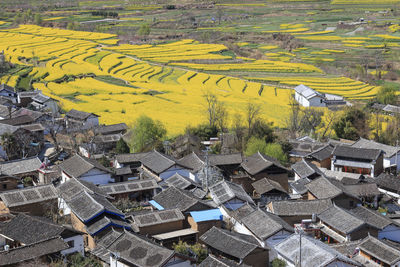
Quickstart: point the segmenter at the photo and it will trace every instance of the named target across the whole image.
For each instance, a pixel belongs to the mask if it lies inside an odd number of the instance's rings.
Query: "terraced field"
[[[170,43],[155,45],[113,45],[117,40],[115,35],[109,34],[73,31],[27,25],[23,25],[17,28],[0,30],[0,50],[4,50],[9,60],[14,63],[31,67],[29,75],[34,87],[59,100],[65,110],[74,108],[99,114],[103,123],[133,122],[142,113],[162,121],[166,126],[170,134],[179,133],[186,125],[197,125],[203,121],[204,103],[203,95],[210,91],[218,95],[226,104],[231,114],[243,113],[248,101],[261,104],[265,118],[281,126],[288,112],[288,100],[294,86],[303,83],[322,92],[339,94],[352,99],[367,99],[374,96],[378,88],[346,78],[327,77],[322,70],[311,64],[289,62],[284,60],[297,55],[280,52],[271,60],[257,60],[233,56],[226,53],[227,47],[220,44],[206,44],[191,40],[182,40]],[[1,78],[3,81],[15,86],[19,73]],[[263,77],[251,76],[251,73],[268,74]],[[326,54],[343,53],[339,50],[330,50]],[[230,74],[235,72],[247,73],[247,76]],[[296,73],[296,77],[279,75]],[[263,49],[275,49],[265,45]],[[311,76],[297,77],[306,74]]]

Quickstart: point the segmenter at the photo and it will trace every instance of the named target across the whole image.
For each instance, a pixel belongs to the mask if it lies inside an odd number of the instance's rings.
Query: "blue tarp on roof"
[[[149,203],[153,206],[159,210],[164,210],[164,208],[159,204],[155,201],[154,200],[150,200]]]
[[[222,220],[223,218],[223,216],[220,210],[218,209],[209,209],[211,210],[196,211],[190,212],[190,214],[196,223],[197,222],[207,221],[216,220]]]

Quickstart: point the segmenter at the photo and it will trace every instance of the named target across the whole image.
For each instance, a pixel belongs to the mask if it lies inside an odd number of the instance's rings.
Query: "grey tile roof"
[[[383,109],[383,111],[395,113],[400,113],[400,107],[398,106],[387,104]]]
[[[285,230],[289,232],[294,232],[293,228],[286,222],[282,219],[276,215],[259,209],[257,209],[240,220],[256,237],[257,237],[261,240],[265,240],[281,230]]]
[[[106,197],[108,196],[106,191],[92,183],[82,180],[74,179],[76,178],[72,178],[67,181],[61,184],[57,187],[57,190],[62,198],[66,201],[70,200],[81,192],[86,191],[92,194],[97,194]]]
[[[308,193],[307,192],[308,190],[305,185],[312,181],[307,178],[303,178],[291,183],[290,182],[290,187],[292,187],[297,193],[302,194]]]
[[[332,145],[328,144],[308,154],[307,157],[309,157],[317,160],[320,161],[324,160],[331,157],[334,148]]]
[[[395,224],[390,218],[384,216],[378,212],[367,208],[362,206],[359,206],[355,208],[350,210],[352,214],[353,214],[365,221],[367,223],[381,230],[388,226],[388,225]]]
[[[115,156],[117,162],[121,164],[132,163],[137,162],[141,162],[141,159],[149,154],[151,152],[145,152],[141,153],[135,153],[119,154]]]
[[[177,163],[193,170],[193,172],[197,172],[201,170],[205,165],[205,161],[196,154],[193,152],[185,156],[178,160],[177,159]]]
[[[355,173],[350,173],[337,171],[329,170],[325,168],[319,168],[324,174],[327,177],[333,178],[340,181],[346,178],[350,179],[359,180],[363,175]]]
[[[20,108],[12,114],[12,117],[19,117],[24,115],[28,115],[34,119],[36,121],[41,117],[45,115],[45,113],[38,111],[36,111],[24,108]]]
[[[309,178],[310,176],[319,175],[324,175],[318,168],[317,166],[310,162],[306,160],[302,159],[291,166],[294,172],[301,178]]]
[[[195,206],[199,205],[205,207],[209,206],[198,198],[194,196],[191,192],[179,189],[172,186],[164,190],[152,198],[165,209],[173,209],[177,208],[182,211],[186,211]]]
[[[344,192],[349,195],[355,196],[360,198],[363,197],[372,197],[381,195],[381,192],[380,192],[376,183],[357,183],[359,184],[354,184],[344,185]]]
[[[149,152],[146,156],[141,159],[141,163],[147,168],[154,172],[154,173],[159,174],[165,171],[173,166],[177,164],[175,160],[157,151],[153,150],[152,152]]]
[[[381,173],[375,180],[376,184],[377,182],[378,187],[386,190],[398,193],[400,190],[400,179],[395,176],[389,174],[383,173]]]
[[[358,240],[354,241],[350,241],[342,243],[337,243],[329,244],[329,246],[337,251],[342,254],[348,256],[353,256],[356,252],[356,247],[357,249],[359,245],[361,241],[362,240]]]
[[[302,253],[301,267],[323,267],[327,266],[332,262],[336,260],[342,261],[350,264],[356,266],[362,266],[361,264],[349,258],[330,247],[324,243],[318,240],[312,238],[305,235],[294,234],[274,246],[274,249],[285,259],[289,261],[293,264],[298,262],[299,257],[300,253],[299,249],[300,237],[301,239],[301,255]]]
[[[57,199],[58,195],[56,190],[52,184],[47,185],[29,187],[22,189],[12,190],[4,192],[0,194],[0,198],[8,208],[15,207],[30,204],[41,202],[45,202],[50,200]]]
[[[324,177],[319,177],[308,183],[305,186],[309,192],[313,195],[318,199],[333,198],[343,194],[343,190],[335,184],[332,183],[332,180],[330,180]]]
[[[359,148],[348,146],[343,146],[338,145],[340,146],[336,146],[332,153],[334,156],[342,158],[348,158],[366,160],[372,161],[377,159],[381,154],[383,150],[377,149],[373,149]]]
[[[101,196],[94,194],[90,194],[85,191],[83,191],[78,194],[74,196],[71,200],[67,201],[67,205],[71,210],[81,221],[85,223],[93,219],[94,217],[106,212],[120,215],[121,216],[123,215],[122,211],[121,211],[116,208],[105,198]]]
[[[39,93],[35,95],[32,99],[34,101],[42,104],[48,101],[49,100],[50,100],[52,99],[48,96],[41,94],[43,93]]]
[[[0,266],[16,264],[20,263],[24,261],[30,260],[54,253],[59,252],[70,247],[60,238],[54,238],[52,239],[33,244],[25,246],[23,246],[7,251],[0,252]]]
[[[221,205],[231,200],[236,198],[245,202],[249,203],[254,204],[253,200],[252,199],[244,190],[242,186],[234,183],[230,182],[224,180],[216,184],[209,188],[210,193],[214,201],[217,205]]]
[[[370,236],[369,236],[363,240],[359,245],[359,249],[376,258],[385,263],[389,265],[392,265],[400,261],[400,251],[391,246],[388,245],[374,237]]]
[[[38,157],[30,157],[32,158],[20,159],[11,161],[7,161],[0,164],[0,170],[3,174],[14,175],[23,174],[37,171],[40,167],[42,163]]]
[[[282,201],[272,201],[271,204],[272,208],[271,212],[279,216],[296,216],[317,214],[322,212],[332,206],[332,201],[329,199],[324,199],[318,200],[304,200],[292,201],[288,200]]]
[[[78,178],[93,169],[98,169],[104,172],[111,173],[111,171],[105,167],[95,160],[84,157],[81,156],[76,154],[72,157],[64,161],[59,165],[62,171],[63,171],[68,175],[72,177]]]
[[[147,179],[143,180],[133,180],[125,182],[116,183],[112,183],[105,185],[100,185],[100,188],[108,194],[111,195],[119,194],[124,193],[135,192],[154,189],[159,188],[159,186],[156,181],[155,179]]]
[[[179,209],[172,209],[168,210],[165,210],[149,212],[150,213],[140,214],[135,216],[131,216],[135,224],[139,227],[144,227],[162,224],[165,223],[173,222],[178,221],[182,221],[186,218],[185,217]]]
[[[131,229],[130,225],[128,223],[121,219],[117,219],[116,217],[110,217],[106,215],[102,215],[100,219],[95,219],[97,220],[92,223],[88,225],[86,225],[87,232],[91,235],[95,235],[107,227],[111,225],[114,227],[118,227],[127,229]]]
[[[389,158],[393,156],[397,153],[398,153],[400,149],[395,147],[395,146],[386,145],[381,143],[375,142],[375,141],[362,138],[359,139],[359,140],[352,145],[352,147],[362,148],[371,149],[379,149],[385,152],[385,157],[389,157]]]
[[[198,267],[248,267],[250,266],[243,263],[238,263],[234,261],[228,259],[222,258],[216,258],[215,256],[211,255],[210,255],[203,261],[202,261]]]
[[[239,165],[241,164],[243,160],[242,155],[241,153],[236,153],[232,154],[212,154],[208,156],[210,166],[232,165]]]
[[[34,124],[24,125],[20,127],[22,128],[32,132],[44,131],[46,129],[39,123],[35,123]]]
[[[347,234],[351,233],[361,227],[366,225],[365,221],[345,210],[334,205],[328,209],[319,214],[318,213],[318,218],[325,224],[330,226],[336,230],[341,232]]]
[[[20,116],[7,119],[0,120],[1,125],[2,124],[6,124],[14,126],[24,125],[27,124],[31,124],[35,122],[35,119],[28,115],[24,115]]]
[[[7,134],[11,134],[15,132],[19,129],[19,127],[6,124],[0,123],[0,135],[3,135],[7,133]]]
[[[36,243],[53,238],[59,237],[64,230],[64,228],[58,225],[56,225],[50,222],[46,222],[35,217],[29,216],[21,213],[19,214],[4,225],[0,230],[0,234],[19,242],[23,243],[24,245],[28,245]]]
[[[229,211],[229,215],[233,218],[238,221],[240,221],[244,218],[248,216],[250,214],[255,211],[255,208],[252,206],[248,204],[246,204],[235,210]]]
[[[248,235],[241,234],[218,228],[214,226],[199,238],[207,245],[213,248],[226,254],[234,257],[239,259],[243,259],[246,257],[256,249],[259,248],[259,244],[257,240],[253,237]]]
[[[92,113],[88,113],[86,112],[80,111],[73,109],[72,109],[66,113],[65,116],[69,118],[81,120],[85,120],[89,117],[93,115],[98,117],[98,116]]]
[[[112,133],[119,132],[126,132],[124,131],[128,130],[128,126],[124,123],[120,123],[118,124],[106,125],[102,125],[95,128],[95,133],[105,135]]]
[[[242,163],[241,165],[249,174],[254,175],[274,165],[285,170],[287,169],[281,165],[278,160],[275,159],[271,157],[264,155],[259,152],[256,153],[246,158],[245,158]]]
[[[169,185],[181,189],[185,189],[195,184],[191,180],[177,173],[176,173],[164,181]]]
[[[103,261],[109,264],[110,258],[110,252],[106,248],[109,246],[123,234],[123,232],[116,231],[113,227],[108,232],[97,241],[95,249],[91,250],[90,253],[101,259]]]
[[[275,190],[279,191],[283,193],[287,193],[287,191],[277,182],[267,178],[263,178],[253,183],[252,184],[252,185],[256,192],[257,193],[261,195],[270,191]]]
[[[134,234],[128,232],[124,232],[120,237],[107,248],[111,252],[119,254],[120,259],[135,266],[152,267],[162,266],[175,254],[174,251],[165,248],[142,238]]]
[[[313,97],[318,96],[323,97],[322,94],[314,90],[309,87],[302,84],[299,85],[294,88],[295,92],[301,95],[307,99],[311,99]]]

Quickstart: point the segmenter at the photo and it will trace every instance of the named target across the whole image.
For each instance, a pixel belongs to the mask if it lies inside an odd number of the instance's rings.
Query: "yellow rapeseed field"
[[[229,76],[229,71],[258,72],[273,73],[277,75],[284,73],[322,75],[323,71],[310,64],[284,62],[296,54],[277,52],[274,60],[256,60],[242,57],[227,63],[232,57],[223,53],[227,48],[220,44],[206,44],[187,39],[171,43],[155,45],[115,45],[118,41],[115,35],[109,34],[64,30],[53,28],[46,28],[33,25],[22,25],[17,28],[0,30],[0,51],[4,49],[7,59],[14,63],[33,67],[30,76],[37,81],[32,85],[58,100],[66,111],[73,108],[98,114],[102,123],[112,123],[125,122],[130,125],[142,113],[163,122],[170,134],[180,133],[187,125],[196,125],[205,121],[204,112],[205,108],[204,93],[213,92],[225,103],[230,114],[244,113],[246,104],[250,101],[261,105],[264,118],[278,125],[282,125],[289,110],[288,101],[292,90],[270,85],[271,81],[278,81],[285,85],[296,85],[300,82],[314,86],[316,90],[341,94],[350,98],[365,99],[373,96],[376,92],[376,87],[343,78],[318,78],[307,80],[307,76],[293,81],[287,77],[283,81],[270,78],[258,81]],[[18,74],[7,77],[3,77],[1,81],[13,85],[17,82]],[[281,26],[289,29],[302,26],[298,24]],[[262,49],[273,49],[278,47],[265,45]],[[208,63],[188,63],[206,59]],[[332,50],[324,53],[337,53]]]

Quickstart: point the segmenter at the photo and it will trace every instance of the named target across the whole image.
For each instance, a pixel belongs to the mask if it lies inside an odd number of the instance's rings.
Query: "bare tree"
[[[246,119],[248,134],[249,138],[252,135],[253,127],[256,121],[257,121],[260,119],[261,111],[261,105],[253,103],[249,101],[246,108]]]
[[[228,113],[226,108],[223,102],[219,101],[216,95],[210,92],[207,92],[204,96],[204,97],[206,101],[206,109],[207,119],[210,127],[218,127],[220,131],[224,131],[226,127],[227,117],[228,119]]]
[[[290,112],[289,115],[286,120],[286,126],[289,131],[290,137],[292,138],[296,138],[299,131],[300,131],[301,127],[301,112],[300,107],[296,100],[295,100],[293,95],[291,95],[289,99]]]

